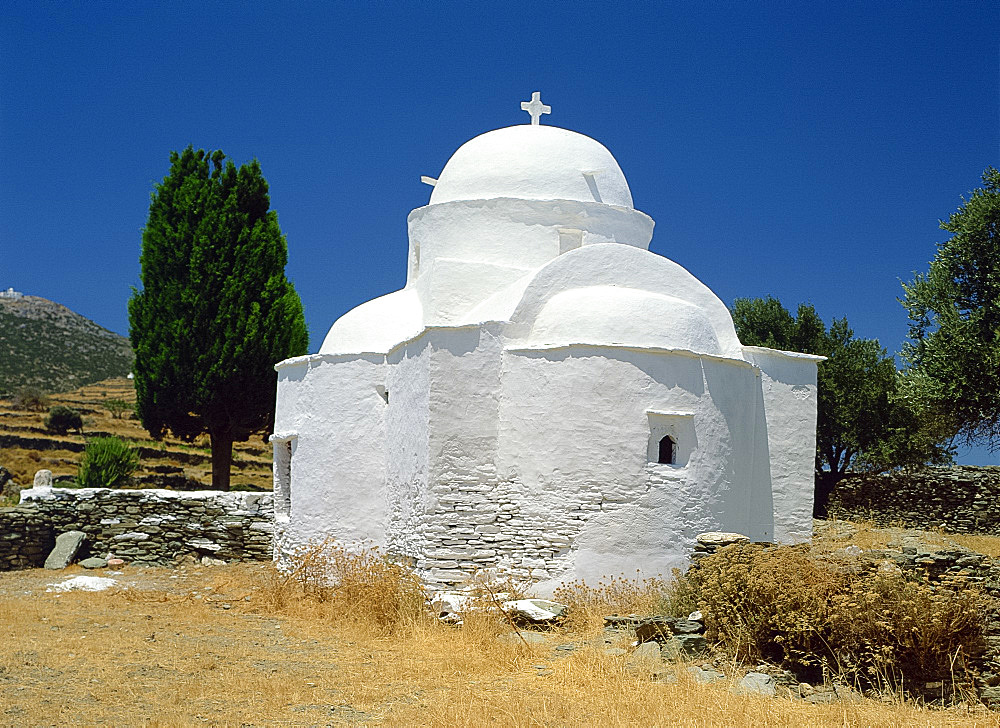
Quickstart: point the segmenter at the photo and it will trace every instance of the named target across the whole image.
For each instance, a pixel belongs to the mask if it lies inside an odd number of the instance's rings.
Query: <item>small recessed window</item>
[[[668,435],[663,437],[659,442],[658,451],[658,463],[665,464],[674,464],[676,461],[676,441]]]
[[[697,433],[694,426],[694,417],[692,412],[647,410],[649,429],[649,438],[647,442],[647,462],[653,464],[668,465],[677,468],[686,467],[692,454],[697,449]]]

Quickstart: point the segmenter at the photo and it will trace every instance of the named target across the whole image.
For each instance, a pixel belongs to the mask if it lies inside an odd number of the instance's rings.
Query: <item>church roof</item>
[[[601,203],[632,209],[633,201],[627,181],[617,161],[603,145],[586,135],[553,126],[526,124],[493,130],[474,138],[460,147],[448,161],[438,179],[430,198],[431,205],[459,200],[514,198],[534,200],[572,200]]]

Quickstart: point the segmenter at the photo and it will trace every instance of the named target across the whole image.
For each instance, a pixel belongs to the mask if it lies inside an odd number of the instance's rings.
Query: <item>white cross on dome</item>
[[[536,91],[532,93],[532,97],[530,102],[521,102],[521,109],[529,113],[531,120],[531,125],[539,125],[541,115],[551,113],[551,107],[542,103],[540,99],[540,92]]]

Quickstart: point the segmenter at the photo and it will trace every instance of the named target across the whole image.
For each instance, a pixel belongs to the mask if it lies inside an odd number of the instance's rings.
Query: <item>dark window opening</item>
[[[674,464],[676,459],[676,442],[668,435],[662,438],[659,443],[658,463],[665,464]]]

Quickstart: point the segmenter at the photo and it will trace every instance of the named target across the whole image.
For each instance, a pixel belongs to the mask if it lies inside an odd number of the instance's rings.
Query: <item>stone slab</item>
[[[70,531],[60,534],[56,539],[55,546],[49,554],[44,564],[44,568],[57,570],[62,569],[69,565],[78,552],[86,536],[83,531]]]

